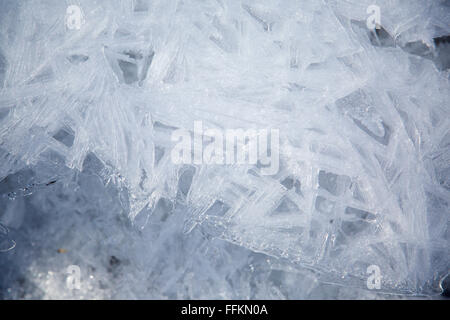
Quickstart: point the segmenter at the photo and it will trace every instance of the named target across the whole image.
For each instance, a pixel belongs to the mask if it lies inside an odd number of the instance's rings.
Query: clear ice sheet
[[[64,23],[68,3],[61,1],[1,1],[0,6],[0,265],[0,297],[9,298],[244,298],[277,299],[398,297],[404,295],[434,296],[439,293],[439,282],[450,270],[450,98],[449,73],[441,59],[447,54],[432,39],[450,35],[450,9],[447,1],[379,1],[382,28],[375,33],[366,27],[368,1],[333,0],[325,1],[147,1],[143,0],[75,1],[83,9],[84,23],[80,30],[68,30]],[[170,160],[171,133],[179,127],[192,131],[195,120],[211,128],[278,128],[280,132],[280,169],[276,175],[263,176],[258,166],[176,165]],[[84,274],[82,290],[67,290],[65,279],[67,265],[79,265]],[[382,271],[382,294],[366,289],[366,268],[376,264]]]

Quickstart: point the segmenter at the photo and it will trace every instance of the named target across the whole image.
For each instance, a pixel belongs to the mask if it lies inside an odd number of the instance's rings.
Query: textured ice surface
[[[382,271],[381,293],[429,295],[439,294],[439,282],[450,270],[450,107],[449,62],[450,6],[448,1],[360,1],[340,0],[318,1],[166,1],[126,0],[104,1],[0,1],[0,296],[7,298],[334,298],[376,297],[377,293],[366,288],[368,266],[375,265]],[[261,175],[261,165],[175,165],[171,158],[171,134],[178,128],[193,130],[194,121],[202,121],[205,127],[221,129],[277,128],[280,133],[280,170],[272,176]],[[82,277],[80,290],[66,288],[67,266],[79,265]],[[380,29],[367,29],[368,7],[375,2],[380,7]],[[82,8],[81,28],[74,28],[67,16],[69,4]]]

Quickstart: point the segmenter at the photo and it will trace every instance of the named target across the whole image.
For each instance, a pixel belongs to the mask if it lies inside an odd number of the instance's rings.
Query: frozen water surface
[[[450,268],[450,107],[449,63],[450,5],[448,1],[392,0],[225,1],[127,0],[101,1],[0,1],[0,298],[213,298],[268,299],[438,297]],[[279,170],[271,175],[262,174],[263,165],[176,164],[171,157],[172,135],[178,128],[193,131],[196,120],[213,129],[279,129]],[[72,288],[67,280],[69,266],[80,267],[80,288]],[[380,10],[378,29],[367,28],[374,2]],[[379,289],[368,286],[373,266],[382,276]]]

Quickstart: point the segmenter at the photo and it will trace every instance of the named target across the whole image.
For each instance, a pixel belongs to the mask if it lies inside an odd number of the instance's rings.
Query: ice
[[[448,1],[391,0],[381,1],[326,0],[240,1],[177,1],[115,0],[106,2],[80,1],[4,1],[0,2],[0,160],[0,297],[7,298],[331,298],[384,297],[388,294],[435,297],[441,290],[440,285],[450,268],[450,96],[448,52],[450,13]],[[266,175],[267,163],[232,164],[176,163],[172,160],[173,133],[182,128],[195,140],[195,124],[201,121],[205,130],[279,130],[279,149],[271,144],[266,157],[279,154],[279,171]],[[67,266],[78,265],[82,273],[81,289],[66,289]],[[382,271],[381,290],[371,291],[367,284],[369,266],[376,266]],[[366,25],[373,8],[380,8],[380,22],[374,30]]]
[[[15,241],[11,239],[8,237],[9,231],[9,229],[3,225],[1,223],[0,225],[0,252],[6,252],[10,250],[14,249],[15,245],[16,245]]]

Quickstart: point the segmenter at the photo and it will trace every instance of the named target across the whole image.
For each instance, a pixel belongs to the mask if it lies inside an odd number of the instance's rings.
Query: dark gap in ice
[[[10,108],[2,108],[4,109],[0,109],[0,121],[7,117],[10,111]]]
[[[228,211],[230,208],[228,205],[223,202],[219,200],[216,200],[211,207],[207,210],[205,214],[208,216],[217,216],[221,217],[225,215]]]
[[[156,131],[156,129],[167,130],[175,130],[179,128],[172,126],[171,126],[163,123],[159,121],[155,121],[153,124],[153,125],[155,129]]]
[[[123,82],[130,85],[136,83],[141,87],[143,80],[146,79],[148,71],[153,60],[155,53],[153,50],[149,50],[147,54],[142,49],[124,50],[115,51],[107,46],[104,46],[104,52],[106,57],[109,62],[112,69],[117,76],[120,82]]]
[[[173,203],[169,200],[165,198],[160,198],[155,207],[155,208],[152,213],[151,217],[151,221],[162,222],[166,221],[168,217],[169,217],[173,210]]]
[[[139,13],[148,11],[149,7],[148,2],[148,0],[134,0],[134,4],[133,8],[134,12],[135,12]]]
[[[77,65],[87,61],[89,58],[88,56],[81,54],[73,54],[67,58],[69,62],[75,65]]]
[[[334,196],[338,196],[344,194],[345,190],[349,188],[351,184],[351,180],[348,176],[344,175],[339,175],[329,172],[324,171],[320,169],[318,177],[319,187],[327,191]]]
[[[88,153],[84,160],[82,167],[82,172],[87,174],[91,174],[95,175],[100,173],[104,167],[103,163],[94,153],[90,152],[91,153]]]
[[[119,60],[118,63],[122,71],[124,80],[126,84],[131,84],[138,81],[138,68],[136,64],[121,60]]]
[[[338,189],[337,180],[338,176],[336,174],[327,172],[326,172],[322,170],[319,172],[319,176],[318,178],[320,187],[321,187],[326,190],[332,194],[336,196],[338,195]]]
[[[188,167],[185,167],[179,179],[178,188],[181,193],[186,197],[188,193],[191,185],[192,184],[192,180],[196,170],[195,168],[191,166],[186,166]]]
[[[450,35],[445,35],[447,36],[443,36],[435,38],[433,40],[436,46],[442,45],[445,44],[450,44]]]
[[[449,167],[439,170],[438,173],[439,184],[444,188],[450,191],[450,165]]]
[[[291,200],[287,197],[284,197],[279,205],[272,214],[272,215],[287,214],[296,213],[300,213],[300,210],[296,204]]]
[[[364,203],[365,201],[364,197],[357,183],[353,182],[350,186],[350,191],[351,189],[352,193],[354,199]]]
[[[298,180],[296,180],[294,184],[295,192],[296,193],[301,196],[303,197],[303,194],[301,190],[301,182]]]
[[[381,26],[376,26],[378,27],[374,30],[376,31],[371,31],[369,37],[372,44],[372,45],[382,47],[395,47],[396,45],[395,39]]]
[[[113,274],[113,277],[117,277],[123,265],[126,265],[130,263],[126,260],[121,259],[115,256],[116,255],[111,255],[109,258],[107,265],[107,270],[108,272]]]
[[[157,166],[158,165],[160,161],[163,157],[165,153],[165,149],[164,148],[159,146],[155,146],[155,166]]]
[[[282,182],[281,180],[281,184],[289,190],[293,188],[294,184],[294,179],[291,177],[286,177]]]
[[[433,39],[436,47],[436,52],[435,63],[439,70],[445,70],[450,69],[450,35],[446,35],[448,36],[438,37]]]
[[[150,54],[145,57],[143,65],[141,72],[140,79],[139,78],[140,82],[141,82],[146,79],[148,72],[149,69],[152,63],[155,53],[153,50]]]
[[[412,42],[408,42],[401,48],[405,51],[411,54],[423,57],[424,58],[431,59],[433,58],[433,54],[431,50],[426,44],[425,42],[421,41],[416,41]]]
[[[372,213],[366,211],[351,207],[346,207],[345,212],[345,214],[349,215],[353,215],[355,217],[359,218],[363,220],[367,220],[371,221],[376,219],[376,215],[375,215]]]
[[[341,228],[345,235],[350,236],[350,237],[354,236],[368,228],[371,225],[367,222],[363,221],[345,221],[343,222],[342,223]]]
[[[329,200],[321,196],[317,196],[315,203],[315,207],[319,212],[327,214],[331,214],[333,212],[335,204],[335,202]]]
[[[340,111],[350,117],[353,121],[355,125],[379,143],[385,145],[389,144],[391,133],[391,129],[385,122],[375,107],[374,98],[365,91],[367,90],[359,89],[336,101],[336,105]]]
[[[383,137],[381,137],[375,134],[364,125],[362,123],[360,120],[354,118],[352,119],[357,126],[371,137],[381,144],[386,146],[388,145],[390,140],[391,130],[389,126],[384,123],[384,121],[382,121],[382,125],[385,133]]]
[[[70,148],[73,144],[75,139],[74,134],[71,129],[61,128],[53,137],[53,138]]]
[[[121,261],[121,260],[114,256],[111,256],[109,261],[109,265],[112,267],[120,265]]]
[[[0,51],[0,88],[2,88],[4,84],[5,76],[7,68],[7,61],[4,55],[3,56],[1,49]]]

